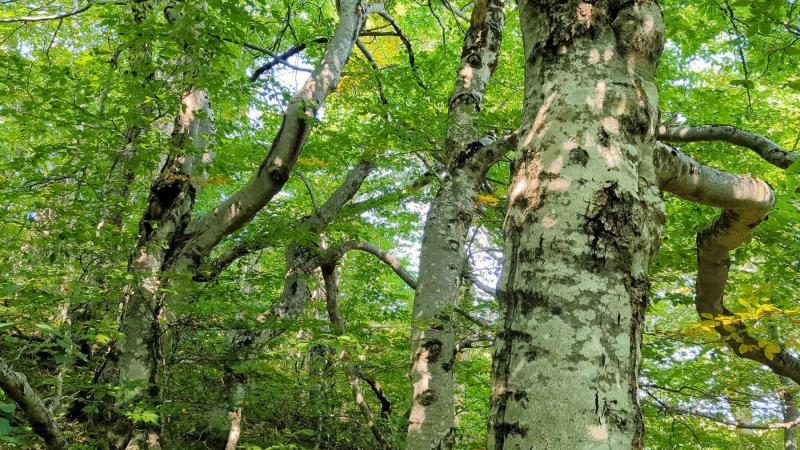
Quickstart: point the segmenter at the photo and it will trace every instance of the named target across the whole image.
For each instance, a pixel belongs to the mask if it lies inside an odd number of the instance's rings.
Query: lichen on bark
[[[494,363],[489,449],[570,448],[639,448],[642,444],[642,420],[637,394],[642,322],[648,292],[647,269],[656,248],[664,217],[652,161],[658,117],[658,96],[654,81],[655,67],[662,48],[663,23],[657,2],[573,1],[519,1],[526,58],[526,87],[520,140],[505,224],[505,261],[498,294],[501,312]]]

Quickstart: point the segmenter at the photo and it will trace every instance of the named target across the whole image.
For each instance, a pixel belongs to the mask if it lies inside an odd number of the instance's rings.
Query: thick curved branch
[[[781,168],[787,168],[798,158],[798,154],[784,149],[779,145],[763,135],[738,128],[733,126],[722,125],[687,126],[671,127],[661,125],[658,130],[658,139],[665,142],[680,143],[706,141],[722,141],[747,148],[755,152],[769,163]]]
[[[736,355],[764,364],[776,373],[800,383],[800,361],[783,349],[767,354],[748,330],[722,303],[730,266],[730,252],[749,239],[754,228],[767,217],[775,201],[773,190],[764,182],[755,178],[727,173],[706,167],[679,151],[658,143],[654,159],[658,179],[662,189],[688,200],[725,209],[720,217],[697,235],[698,272],[695,301],[697,312],[704,319],[717,321],[716,330]]]
[[[67,443],[60,429],[41,399],[32,388],[24,375],[15,371],[0,357],[0,387],[6,395],[17,403],[36,434],[43,438],[49,450],[58,450],[67,448]]]
[[[317,112],[330,93],[334,91],[340,79],[343,68],[349,58],[359,31],[363,28],[367,15],[367,5],[361,0],[340,0],[340,21],[322,60],[300,90],[292,98],[283,117],[283,122],[265,158],[256,172],[245,186],[206,214],[190,222],[185,231],[185,244],[180,253],[189,259],[202,260],[222,238],[244,226],[283,188],[316,121]]]

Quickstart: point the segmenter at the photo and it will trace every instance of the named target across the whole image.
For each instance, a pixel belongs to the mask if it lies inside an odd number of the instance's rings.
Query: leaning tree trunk
[[[658,94],[653,78],[662,47],[663,25],[659,5],[653,1],[572,1],[519,0],[526,66],[525,98],[516,171],[510,190],[510,204],[505,223],[505,260],[498,292],[501,314],[494,357],[489,449],[551,448],[556,449],[608,448],[627,449],[642,447],[643,428],[637,389],[643,316],[649,288],[646,271],[656,249],[664,217],[652,161],[658,115]]]

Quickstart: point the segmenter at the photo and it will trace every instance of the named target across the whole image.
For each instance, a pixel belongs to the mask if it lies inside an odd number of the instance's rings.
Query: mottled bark
[[[652,162],[658,116],[658,95],[654,80],[655,67],[662,49],[663,21],[657,2],[519,0],[526,68],[525,95],[520,142],[505,224],[505,260],[498,291],[501,321],[497,327],[489,431],[489,449],[530,449],[641,448],[643,430],[637,382],[644,311],[648,295],[647,269],[657,247],[664,216]]]
[[[411,377],[413,385],[412,403],[406,444],[409,450],[447,449],[452,447],[455,437],[455,413],[453,368],[456,344],[451,321],[464,265],[466,239],[476,207],[476,195],[485,173],[501,151],[488,149],[489,140],[481,141],[475,120],[480,110],[485,90],[497,62],[504,25],[503,0],[481,0],[474,4],[470,27],[464,39],[461,62],[449,104],[444,160],[448,163],[448,172],[430,208],[423,233],[420,261],[420,269],[412,316],[411,356],[412,360]]]
[[[206,92],[199,90],[191,90],[183,96],[180,111],[176,118],[172,141],[176,151],[168,156],[160,174],[152,184],[147,208],[140,223],[139,241],[129,260],[128,269],[135,281],[127,290],[120,330],[125,337],[115,346],[112,373],[107,373],[105,377],[127,388],[129,395],[137,395],[146,385],[155,390],[157,384],[157,368],[159,364],[163,327],[170,322],[170,311],[165,308],[166,299],[164,285],[172,282],[163,273],[167,268],[181,266],[173,258],[177,243],[190,217],[196,191],[194,176],[195,157],[189,156],[208,146],[214,133],[213,116]],[[196,118],[197,112],[202,112],[203,119]]]
[[[0,357],[0,389],[11,399],[16,403],[30,424],[34,432],[44,440],[48,449],[54,450],[67,449],[67,443],[58,425],[41,399],[29,384],[25,375],[15,371]]]

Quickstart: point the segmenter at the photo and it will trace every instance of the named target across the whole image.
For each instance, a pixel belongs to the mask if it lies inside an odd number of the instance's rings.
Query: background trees
[[[469,3],[395,1],[370,11],[336,91],[323,102],[290,100],[331,47],[350,2],[283,2],[129,3],[99,2],[35,7],[14,2],[3,4],[0,19],[0,184],[3,196],[0,231],[0,324],[3,373],[24,373],[69,443],[94,449],[108,438],[93,425],[121,415],[137,429],[158,429],[170,441],[190,448],[220,442],[213,420],[242,409],[240,445],[375,449],[376,441],[350,389],[355,373],[382,436],[393,446],[403,445],[412,403],[408,377],[413,290],[373,253],[350,251],[336,259],[341,323],[330,324],[322,267],[329,256],[359,240],[397,256],[415,281],[425,214],[445,181],[449,101],[474,7]],[[756,339],[749,343],[721,339],[712,320],[699,320],[694,310],[695,234],[719,213],[669,196],[660,251],[651,269],[652,293],[645,324],[641,383],[648,445],[657,448],[776,448],[783,444],[783,429],[773,424],[791,421],[796,384],[735,353],[754,352],[764,359],[797,349],[797,191],[795,169],[777,168],[747,149],[716,141],[679,146],[704,165],[764,179],[774,189],[776,202],[768,220],[756,227],[754,240],[735,250],[724,303]],[[792,2],[666,1],[662,2],[666,40],[656,76],[663,124],[671,125],[729,124],[764,134],[788,151],[798,147],[798,9]],[[140,239],[143,212],[152,206],[154,179],[195,191],[190,217],[197,224],[219,204],[228,205],[261,165],[286,119],[314,127],[280,191],[249,220],[236,225],[195,267],[160,271],[159,295],[172,296],[168,315],[156,321],[158,392],[129,399],[101,377],[116,363],[105,355],[120,340],[120,304],[144,278],[128,267]],[[486,444],[492,328],[497,309],[492,291],[501,263],[502,233],[512,152],[491,167],[478,188],[464,251],[470,257],[450,315],[454,346],[455,446],[472,449]],[[502,49],[474,126],[476,136],[499,139],[520,126],[524,60],[517,7],[507,3]],[[0,400],[1,446],[40,446],[23,408],[8,390]],[[306,248],[303,303],[290,318],[272,313],[293,279],[289,253]],[[374,168],[322,228],[308,226],[362,160]],[[175,116],[191,112],[199,122],[212,120],[216,130],[208,149],[173,138]],[[152,245],[169,259],[200,237],[191,228]],[[211,109],[180,107],[188,89],[205,92]],[[192,173],[161,171],[170,155],[193,161]],[[319,108],[315,120],[284,113]]]

